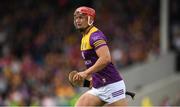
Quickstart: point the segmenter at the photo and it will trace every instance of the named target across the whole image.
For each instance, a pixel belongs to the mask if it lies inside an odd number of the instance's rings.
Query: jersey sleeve
[[[95,50],[99,48],[100,47],[105,46],[103,45],[107,45],[107,39],[101,31],[97,31],[93,33],[92,33],[90,37],[90,44]]]

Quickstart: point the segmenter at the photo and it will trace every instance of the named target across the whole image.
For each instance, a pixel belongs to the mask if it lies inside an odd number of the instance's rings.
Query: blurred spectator
[[[169,97],[168,96],[164,96],[166,97],[163,97],[163,99],[160,105],[161,106],[166,107],[170,107],[171,103],[170,105]]]
[[[0,57],[2,57],[4,48],[5,48],[7,39],[7,33],[4,29],[4,28],[0,23]]]
[[[180,106],[180,91],[176,94],[175,99],[175,100],[172,105],[175,106]]]

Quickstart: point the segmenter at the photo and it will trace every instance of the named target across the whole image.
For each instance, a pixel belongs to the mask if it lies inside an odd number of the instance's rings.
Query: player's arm
[[[107,45],[103,45],[105,46],[102,46],[97,49],[96,50],[96,54],[97,54],[99,58],[98,59],[94,65],[88,69],[84,71],[85,73],[86,71],[87,75],[91,75],[92,73],[102,70],[105,66],[106,68],[107,64],[109,64],[111,61],[111,57],[109,49]]]
[[[87,69],[83,72],[80,72],[77,74],[86,79],[87,79],[89,75],[90,75],[95,72],[97,72],[101,70],[105,67],[107,67],[105,66],[111,62],[111,58],[109,49],[107,45],[104,45],[102,46],[97,49],[96,50],[96,54],[97,54],[99,58],[98,59],[94,65]],[[77,80],[78,78],[77,79],[78,75],[76,78],[76,75],[74,79]]]

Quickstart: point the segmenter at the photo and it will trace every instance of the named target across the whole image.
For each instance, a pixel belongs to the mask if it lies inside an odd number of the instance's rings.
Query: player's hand
[[[84,77],[81,77],[77,72],[73,77],[73,82],[81,81],[83,78]]]
[[[84,71],[83,72],[79,72],[76,74],[82,77],[82,78],[87,79],[89,75]]]
[[[83,82],[83,78],[79,75],[75,75],[79,72],[75,71],[73,71],[69,73],[69,79],[70,83],[74,86],[82,86]]]

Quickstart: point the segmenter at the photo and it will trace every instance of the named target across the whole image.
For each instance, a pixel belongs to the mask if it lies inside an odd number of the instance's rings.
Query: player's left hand
[[[75,75],[79,72],[77,71],[73,71],[71,72],[70,72],[68,76],[69,80],[69,83],[70,81],[71,85],[76,86],[83,86],[83,83],[84,79],[79,75]]]
[[[88,74],[84,71],[82,72],[78,72],[77,75],[80,75],[82,78],[87,79],[88,78]]]

